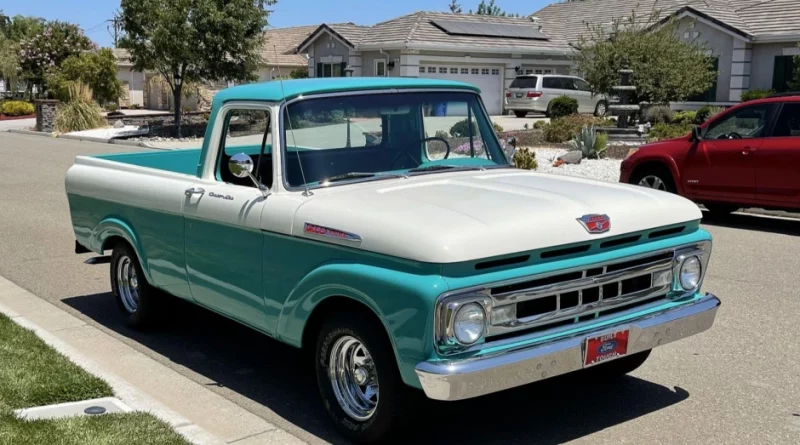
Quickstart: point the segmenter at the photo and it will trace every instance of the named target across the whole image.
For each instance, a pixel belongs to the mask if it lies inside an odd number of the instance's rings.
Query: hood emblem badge
[[[335,229],[311,224],[306,222],[304,225],[304,233],[311,235],[315,235],[320,236],[333,238],[341,240],[359,242],[362,240],[359,235]]]
[[[606,232],[610,230],[611,225],[609,216],[604,214],[603,215],[597,214],[588,214],[576,219],[590,234],[597,234]]]

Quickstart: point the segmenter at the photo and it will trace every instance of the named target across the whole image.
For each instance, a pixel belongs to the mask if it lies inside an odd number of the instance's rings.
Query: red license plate
[[[588,367],[610,360],[624,356],[627,354],[629,334],[629,330],[624,330],[592,337],[588,337],[585,341],[585,354],[584,367]]]

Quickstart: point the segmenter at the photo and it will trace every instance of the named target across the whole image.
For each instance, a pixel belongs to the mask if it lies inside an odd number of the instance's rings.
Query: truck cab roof
[[[477,87],[461,82],[437,79],[419,78],[375,77],[356,77],[354,78],[314,78],[264,82],[241,85],[225,89],[216,94],[213,101],[213,107],[216,108],[223,103],[234,100],[253,100],[276,101],[289,100],[303,95],[365,90],[407,89],[458,89],[469,90],[481,93]]]

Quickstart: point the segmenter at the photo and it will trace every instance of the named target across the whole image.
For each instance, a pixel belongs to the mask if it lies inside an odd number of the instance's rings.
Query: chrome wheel
[[[647,175],[642,178],[637,185],[663,191],[667,191],[666,185],[662,179],[657,176],[653,175]]]
[[[376,410],[378,402],[379,392],[378,378],[373,359],[363,343],[352,336],[343,336],[337,340],[331,349],[328,367],[328,373],[334,394],[340,406],[347,415],[357,421],[365,421],[372,417]]]
[[[596,109],[596,116],[601,117],[605,116],[607,109],[605,102],[601,102],[597,104]]]
[[[135,266],[129,256],[121,256],[117,264],[116,273],[116,278],[117,290],[124,307],[129,313],[133,313],[137,311],[139,300],[139,295],[138,278]]]

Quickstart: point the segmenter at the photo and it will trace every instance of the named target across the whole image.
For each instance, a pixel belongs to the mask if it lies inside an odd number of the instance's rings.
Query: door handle
[[[191,187],[185,191],[185,196],[190,196],[194,194],[204,194],[205,190],[202,188],[195,187]]]

